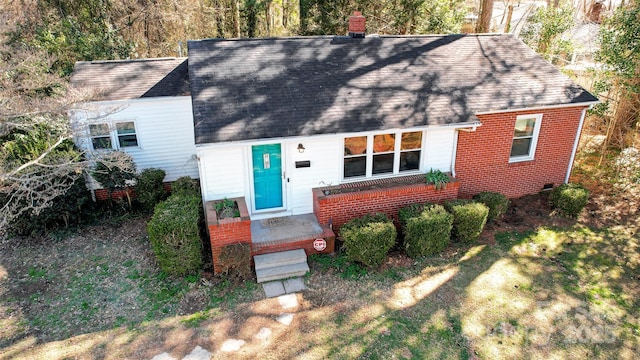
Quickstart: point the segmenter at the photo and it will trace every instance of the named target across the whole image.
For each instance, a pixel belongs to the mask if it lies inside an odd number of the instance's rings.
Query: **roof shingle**
[[[353,132],[461,123],[475,120],[475,113],[519,108],[591,102],[597,100],[512,35],[447,35],[443,36],[385,36],[354,39],[347,37],[313,37],[266,39],[204,40],[189,42],[189,72],[195,128],[196,144],[296,136]]]
[[[147,97],[180,96],[189,95],[188,63],[186,58],[160,58],[154,59],[108,61],[76,62],[70,82],[75,88],[86,88],[96,92],[97,100],[123,100]]]

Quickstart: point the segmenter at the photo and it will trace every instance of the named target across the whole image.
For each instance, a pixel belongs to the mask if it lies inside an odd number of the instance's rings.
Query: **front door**
[[[281,144],[270,144],[268,145],[260,145],[252,146],[253,175],[254,189],[255,209],[260,210],[283,207],[282,170]]]

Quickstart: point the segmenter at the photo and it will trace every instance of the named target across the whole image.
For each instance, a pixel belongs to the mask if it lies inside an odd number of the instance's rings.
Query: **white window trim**
[[[535,123],[533,132],[532,136],[532,140],[528,155],[514,156],[509,158],[509,163],[514,163],[527,161],[531,161],[535,159],[535,153],[537,148],[537,144],[542,120],[543,114],[529,114],[525,115],[518,115],[513,123],[512,138],[512,143],[509,149],[510,153],[513,146],[513,141],[515,138],[514,134],[515,126],[516,122],[521,119],[535,118]]]
[[[91,135],[90,130],[88,133],[88,141],[89,145],[93,151],[121,151],[129,149],[142,149],[137,123],[134,119],[119,119],[117,120],[110,120],[102,121],[91,123],[93,125],[107,124],[109,128],[109,135],[111,142],[111,148],[98,149],[94,148],[93,144],[93,140],[94,136]],[[133,123],[134,127],[135,134],[137,142],[137,146],[131,146],[121,147],[120,145],[119,136],[117,129],[117,124],[122,123],[127,123],[129,122]],[[106,136],[97,136],[100,137],[107,137]],[[132,135],[130,134],[124,134],[127,135]]]
[[[422,172],[422,166],[425,153],[426,132],[423,130],[412,130],[379,131],[362,134],[357,133],[344,136],[342,139],[342,149],[344,149],[346,138],[367,136],[366,165],[366,171],[364,176],[345,177],[344,172],[344,150],[342,150],[342,182],[352,182],[373,179],[416,174]],[[373,156],[392,152],[373,153],[374,135],[392,134],[395,136],[394,157],[394,161],[393,172],[378,174],[373,174]],[[402,133],[421,132],[421,139],[419,168],[414,170],[400,171],[400,156],[401,152],[415,151],[419,149],[407,150],[401,150],[401,145]]]

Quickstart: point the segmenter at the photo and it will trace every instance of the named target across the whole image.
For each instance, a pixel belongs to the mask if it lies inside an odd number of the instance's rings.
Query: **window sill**
[[[534,165],[535,163],[535,159],[531,158],[526,158],[528,159],[521,159],[513,160],[511,158],[507,166],[512,167],[523,166]]]
[[[355,177],[343,178],[342,183],[346,184],[356,182],[366,181],[370,180],[391,179],[399,177],[415,175],[424,175],[424,173],[419,170],[409,170],[396,173],[391,173],[379,174],[373,175],[369,177],[363,176]]]

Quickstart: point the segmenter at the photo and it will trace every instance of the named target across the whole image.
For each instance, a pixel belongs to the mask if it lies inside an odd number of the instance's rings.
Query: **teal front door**
[[[282,170],[281,144],[270,144],[268,145],[262,145],[252,146],[253,177],[254,189],[255,209],[260,210],[283,207]]]

